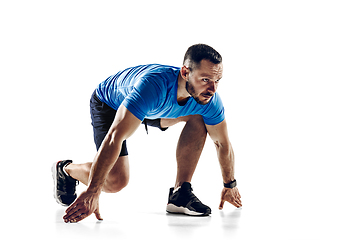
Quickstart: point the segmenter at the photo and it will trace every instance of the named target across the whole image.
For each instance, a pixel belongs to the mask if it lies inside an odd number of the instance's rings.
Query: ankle
[[[174,189],[180,188],[183,184],[184,183],[186,182],[191,183],[190,181],[177,181],[174,187]]]
[[[174,188],[175,189],[182,187],[181,186],[184,182],[185,181],[176,181]]]
[[[71,173],[71,168],[68,167],[73,163],[69,163],[67,164],[63,167],[63,169],[64,173],[68,176],[71,176],[70,171]]]

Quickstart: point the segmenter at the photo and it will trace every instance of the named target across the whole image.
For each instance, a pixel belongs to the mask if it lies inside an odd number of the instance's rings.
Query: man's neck
[[[182,78],[181,74],[179,73],[178,77],[178,81],[177,98],[177,102],[180,104],[186,102],[190,96],[186,89],[186,80]]]

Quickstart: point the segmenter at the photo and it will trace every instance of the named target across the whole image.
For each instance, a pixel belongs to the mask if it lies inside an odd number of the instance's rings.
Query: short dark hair
[[[183,64],[185,65],[187,61],[191,72],[193,70],[194,70],[199,67],[201,61],[205,59],[215,64],[218,64],[222,62],[222,58],[220,54],[213,48],[205,44],[196,44],[190,47],[189,47],[185,54]]]

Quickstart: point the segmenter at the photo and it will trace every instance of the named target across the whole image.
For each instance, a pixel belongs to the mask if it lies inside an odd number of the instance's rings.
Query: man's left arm
[[[216,125],[206,125],[207,130],[209,134],[215,145],[217,152],[222,174],[223,180],[225,184],[231,183],[235,180],[234,171],[234,167],[235,161],[234,154],[228,135],[226,120],[224,119],[222,122]],[[221,201],[218,209],[222,209],[225,201],[227,201],[232,204],[236,207],[241,207],[242,205],[241,201],[241,197],[237,187],[230,188],[224,187],[221,194]]]

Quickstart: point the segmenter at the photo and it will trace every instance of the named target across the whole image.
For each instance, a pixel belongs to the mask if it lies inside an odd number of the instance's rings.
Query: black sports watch
[[[224,187],[227,188],[233,188],[237,186],[237,183],[235,178],[234,180],[229,183],[224,183]]]

